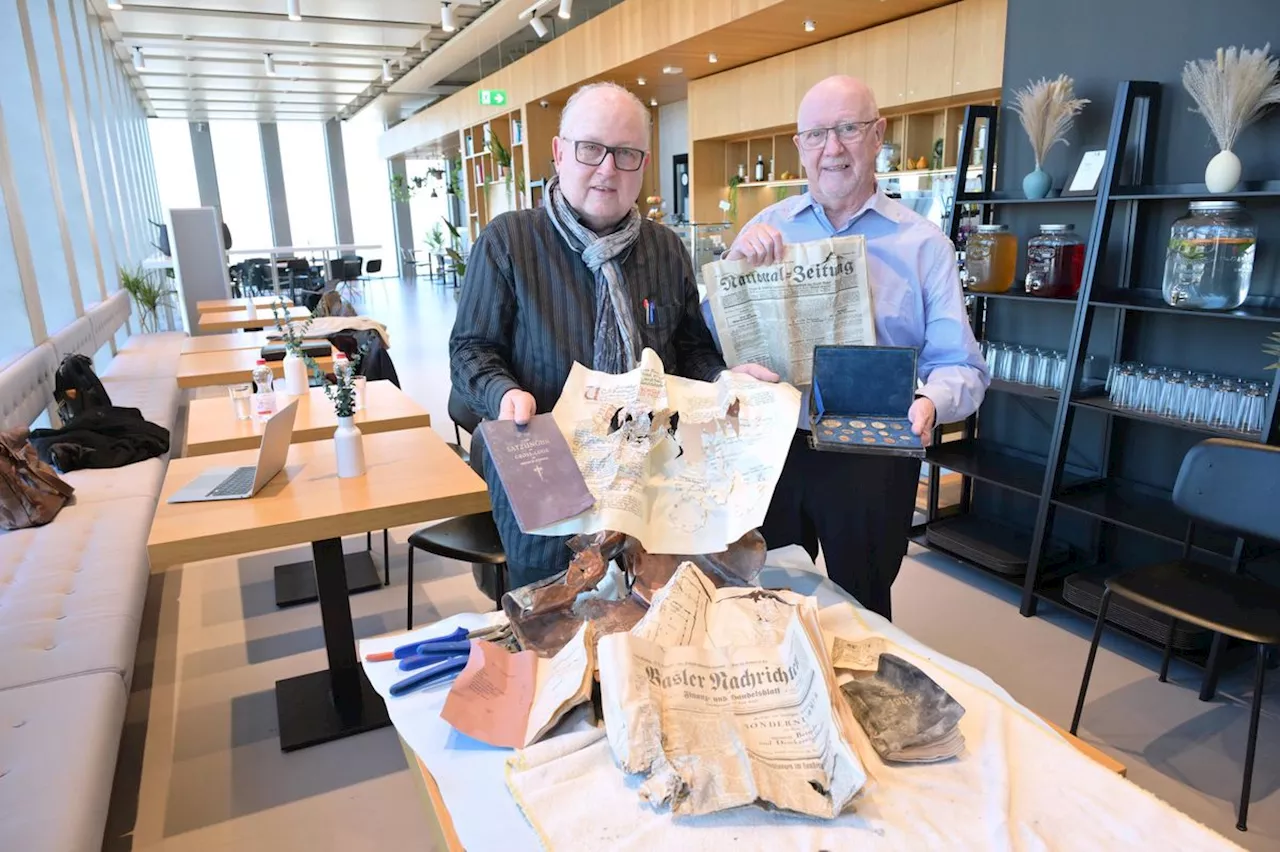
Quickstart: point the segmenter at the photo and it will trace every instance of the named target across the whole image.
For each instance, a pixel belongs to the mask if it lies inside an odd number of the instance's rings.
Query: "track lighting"
[[[645,77],[637,77],[637,85],[641,86],[645,86],[647,82]]]
[[[146,69],[145,60],[141,47],[135,46],[134,51],[133,62],[135,69],[140,71]]]
[[[292,21],[301,21],[302,17],[300,11],[300,0],[286,0],[287,12],[288,19]]]
[[[541,17],[535,16],[531,18],[530,24],[535,33],[540,39],[546,37],[549,31],[545,23]]]
[[[393,79],[392,76],[390,63],[388,59],[382,59],[382,67],[381,78],[384,83],[391,83]]]
[[[573,0],[560,0],[558,15],[561,19],[570,19],[572,15]]]
[[[453,10],[450,2],[441,2],[441,29],[446,32],[454,32],[456,28]]]
[[[816,25],[814,21],[810,19],[804,20],[804,30],[807,32],[814,32],[816,29]]]
[[[658,106],[658,102],[656,98],[651,98],[649,102],[650,106],[652,107],[656,107]]]
[[[271,53],[266,53],[263,58],[265,71],[268,76],[276,76],[276,69],[274,59]]]
[[[718,62],[718,57],[716,53],[710,53],[708,57],[708,62],[714,64]]]

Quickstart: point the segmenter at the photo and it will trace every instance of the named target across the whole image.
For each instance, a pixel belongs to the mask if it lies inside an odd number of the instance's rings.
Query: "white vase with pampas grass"
[[[1232,47],[1217,49],[1216,58],[1188,62],[1183,68],[1182,79],[1184,87],[1196,103],[1196,111],[1204,116],[1221,151],[1208,162],[1205,175],[1206,188],[1213,193],[1233,192],[1239,182],[1243,166],[1233,150],[1237,138],[1242,130],[1257,119],[1268,106],[1280,103],[1280,61],[1269,56],[1269,43],[1258,51]]]
[[[1034,153],[1036,168],[1023,178],[1023,187],[1026,198],[1045,198],[1052,187],[1052,178],[1042,169],[1049,150],[1059,142],[1067,144],[1065,137],[1072,125],[1075,117],[1091,101],[1074,97],[1073,80],[1064,74],[1053,80],[1041,79],[1015,92],[1011,108],[1019,115],[1022,125],[1028,136]]]

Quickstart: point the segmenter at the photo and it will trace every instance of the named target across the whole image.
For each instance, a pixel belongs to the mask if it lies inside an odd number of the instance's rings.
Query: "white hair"
[[[597,91],[612,91],[618,93],[633,104],[644,118],[645,136],[645,149],[648,149],[652,133],[652,117],[648,107],[633,93],[624,87],[612,82],[605,81],[586,84],[579,88],[567,101],[562,111],[559,129],[559,134],[562,139],[566,136],[566,129],[569,124],[571,113],[584,95]]]

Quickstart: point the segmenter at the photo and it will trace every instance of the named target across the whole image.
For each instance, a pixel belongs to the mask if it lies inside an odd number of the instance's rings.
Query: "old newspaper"
[[[616,375],[597,372],[575,363],[553,412],[596,503],[592,508],[572,519],[536,530],[541,535],[565,535],[612,530],[638,538],[647,552],[655,554],[718,553],[761,524],[790,446],[799,411],[800,393],[792,386],[764,382],[728,371],[713,383],[667,375],[657,354],[646,348],[636,370]]]
[[[655,806],[682,815],[704,814],[757,803],[825,819],[843,812],[868,778],[850,743],[852,717],[839,693],[825,651],[813,599],[782,591],[716,587],[691,563],[684,563],[656,598],[646,617],[630,632],[602,637],[598,649],[602,701],[608,742],[623,770],[643,776],[638,795]]]
[[[742,260],[717,261],[703,266],[703,275],[717,333],[726,362],[732,366],[743,363],[760,363],[776,371],[784,380],[801,386],[810,384],[815,344],[872,345],[876,343],[872,296],[867,269],[864,237],[859,235],[788,244],[782,261],[774,265],[754,267]]]

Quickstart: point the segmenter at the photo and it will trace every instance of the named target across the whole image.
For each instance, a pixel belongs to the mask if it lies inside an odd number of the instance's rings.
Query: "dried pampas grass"
[[[1074,119],[1090,101],[1074,98],[1073,79],[1061,74],[1056,80],[1042,79],[1014,93],[1012,108],[1018,115],[1031,143],[1035,156],[1036,168],[1040,169],[1050,149],[1058,142],[1066,143],[1065,136],[1071,127]]]
[[[1221,150],[1231,150],[1240,132],[1259,117],[1268,105],[1280,104],[1280,82],[1276,79],[1280,70],[1280,60],[1269,57],[1269,43],[1259,50],[1249,50],[1232,47],[1217,50],[1216,58],[1188,62],[1183,69],[1182,83],[1197,105],[1195,110],[1204,116]]]

